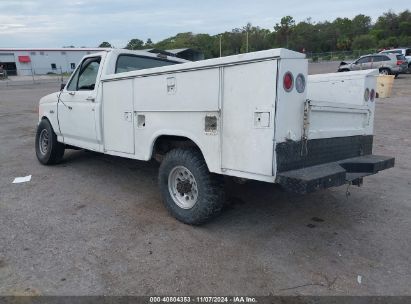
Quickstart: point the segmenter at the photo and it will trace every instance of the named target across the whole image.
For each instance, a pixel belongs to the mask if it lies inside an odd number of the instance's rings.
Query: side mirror
[[[65,83],[61,83],[60,90],[61,91],[65,88],[66,84]]]

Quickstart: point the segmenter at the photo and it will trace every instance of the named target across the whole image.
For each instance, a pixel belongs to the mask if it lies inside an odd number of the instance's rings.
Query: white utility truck
[[[65,149],[79,148],[144,161],[154,159],[161,161],[159,172],[159,186],[167,209],[180,221],[191,224],[201,224],[222,210],[224,202],[224,174],[244,180],[248,179],[280,184],[285,190],[304,194],[316,190],[348,183],[360,185],[363,177],[394,166],[394,158],[372,155],[376,76],[379,72],[374,70],[307,76],[308,61],[303,54],[284,49],[275,49],[195,62],[139,51],[112,49],[85,56],[68,82],[59,92],[45,96],[40,100],[38,124],[35,145],[37,157],[42,164],[55,164],[61,160]]]

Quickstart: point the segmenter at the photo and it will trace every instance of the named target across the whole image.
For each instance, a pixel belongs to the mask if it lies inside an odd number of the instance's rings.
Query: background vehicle
[[[159,171],[159,185],[165,205],[172,215],[184,223],[201,224],[221,211],[224,204],[224,175],[279,184],[286,190],[303,194],[321,189],[350,183],[360,185],[363,177],[394,166],[394,158],[372,155],[373,127],[377,70],[307,76],[308,61],[303,54],[283,49],[276,49],[194,62],[185,62],[144,52],[112,49],[84,57],[68,83],[61,91],[41,98],[39,108],[39,123],[36,135],[36,154],[39,161],[46,165],[60,162],[66,148],[77,147],[117,156],[147,161],[154,158],[162,162]]]
[[[407,60],[405,56],[401,54],[395,54],[395,55],[397,59],[397,65],[398,65],[403,68],[401,73],[407,73],[408,71],[408,64]]]
[[[408,65],[408,72],[411,72],[411,48],[396,48],[398,49],[393,49],[381,51],[380,53],[386,54],[389,53],[400,54],[404,55],[407,61]]]
[[[399,64],[398,60],[394,54],[369,54],[361,57],[351,63],[341,62],[337,72],[342,72],[362,70],[373,69],[379,69],[380,74],[387,75],[396,75],[396,76],[404,71],[404,66],[402,62]]]

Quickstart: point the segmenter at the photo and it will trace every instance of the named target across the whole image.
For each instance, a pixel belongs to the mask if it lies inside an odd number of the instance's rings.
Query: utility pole
[[[248,54],[249,50],[249,33],[247,29],[246,36],[246,51]]]
[[[220,33],[219,38],[219,47],[220,57],[222,57],[222,36]]]

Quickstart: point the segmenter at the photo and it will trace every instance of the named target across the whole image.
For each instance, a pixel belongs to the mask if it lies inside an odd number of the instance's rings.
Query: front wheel
[[[35,145],[36,155],[40,163],[47,165],[55,164],[60,162],[64,154],[65,147],[64,144],[58,142],[56,134],[54,132],[50,123],[47,119],[44,119],[39,123],[36,134]]]
[[[224,203],[224,191],[223,178],[215,174],[209,172],[203,157],[199,151],[195,149],[182,149],[178,148],[170,151],[163,160],[159,170],[159,184],[165,206],[173,216],[183,223],[194,225],[199,225],[209,220],[220,212]]]

